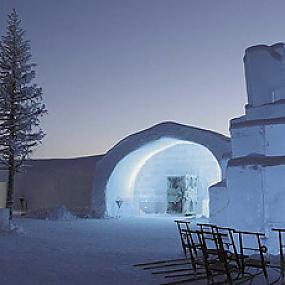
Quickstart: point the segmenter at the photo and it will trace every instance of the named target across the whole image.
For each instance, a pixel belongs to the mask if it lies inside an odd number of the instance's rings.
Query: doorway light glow
[[[118,208],[115,201],[120,200],[124,201],[120,210],[120,216],[135,216],[141,214],[141,206],[139,206],[142,197],[150,197],[152,189],[158,194],[162,203],[166,203],[166,187],[162,186],[166,181],[165,171],[168,167],[174,175],[182,175],[189,174],[188,170],[193,172],[193,167],[196,167],[198,172],[212,172],[205,175],[208,177],[201,182],[201,186],[207,190],[208,181],[215,182],[220,181],[221,172],[219,164],[211,152],[204,146],[188,141],[164,137],[158,140],[143,145],[138,149],[130,153],[119,162],[114,169],[108,181],[106,189],[106,216],[117,216]],[[164,172],[160,175],[153,167],[160,161],[160,169]],[[175,149],[180,148],[180,156],[179,161],[175,161]],[[210,170],[205,166],[203,162],[205,158],[212,165]],[[145,184],[149,180],[156,184]],[[170,155],[170,161],[164,161]],[[209,198],[204,194],[203,199]],[[185,172],[181,173],[183,167]],[[146,173],[151,176],[146,177]]]

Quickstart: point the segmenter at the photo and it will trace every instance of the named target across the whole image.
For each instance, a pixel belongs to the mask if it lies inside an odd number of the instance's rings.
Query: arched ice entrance
[[[134,216],[146,214],[177,214],[201,216],[209,216],[208,204],[209,202],[208,187],[220,181],[221,179],[221,170],[218,162],[211,152],[205,147],[196,143],[169,138],[163,138],[149,143],[128,155],[117,164],[108,181],[106,189],[106,211],[108,216]],[[120,210],[117,204],[120,203]]]
[[[186,208],[191,212],[191,206],[177,202],[173,190],[178,181],[183,184],[185,196],[196,191],[195,210],[196,215],[208,215],[208,187],[223,179],[226,162],[230,154],[230,139],[224,136],[210,131],[173,123],[167,122],[127,137],[110,150],[97,165],[93,191],[93,209],[95,216],[116,216],[118,212],[118,201],[123,201],[120,211],[120,216],[134,216],[151,213],[177,213],[181,211],[187,214]]]

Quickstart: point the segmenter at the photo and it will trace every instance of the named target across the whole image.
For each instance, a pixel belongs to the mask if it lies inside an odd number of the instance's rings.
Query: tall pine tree
[[[8,172],[7,195],[7,206],[10,210],[11,214],[14,200],[14,182],[15,174],[25,159],[27,159],[36,146],[40,143],[44,136],[44,133],[40,126],[40,117],[47,112],[45,106],[42,102],[42,89],[37,86],[33,81],[35,74],[34,68],[35,64],[31,62],[30,42],[24,39],[25,32],[22,28],[21,20],[14,9],[8,16],[7,28],[6,35],[1,37],[0,46],[0,159],[1,163],[6,165]]]

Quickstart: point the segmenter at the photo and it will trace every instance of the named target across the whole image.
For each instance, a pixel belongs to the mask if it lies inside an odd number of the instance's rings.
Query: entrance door
[[[183,176],[171,176],[167,177],[167,213],[172,214],[182,213],[183,207],[182,203],[183,197],[183,193],[185,186],[185,177]]]
[[[193,175],[187,175],[183,176],[171,176],[167,177],[167,213],[172,214],[183,214],[189,216],[196,215],[197,203],[197,185],[198,177]]]
[[[182,202],[183,206],[183,214],[187,216],[195,216],[197,211],[197,203],[198,177],[194,175],[186,175],[185,178],[185,188],[183,194],[183,198]]]

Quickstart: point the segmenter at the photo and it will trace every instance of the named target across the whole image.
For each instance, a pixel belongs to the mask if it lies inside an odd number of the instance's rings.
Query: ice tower
[[[226,192],[227,207],[223,212],[224,221],[236,228],[265,231],[273,226],[285,226],[285,49],[283,43],[278,43],[271,46],[261,45],[250,47],[245,51],[244,64],[248,99],[248,103],[245,107],[245,115],[231,120],[230,127],[232,142],[232,157],[228,162],[227,171]]]

